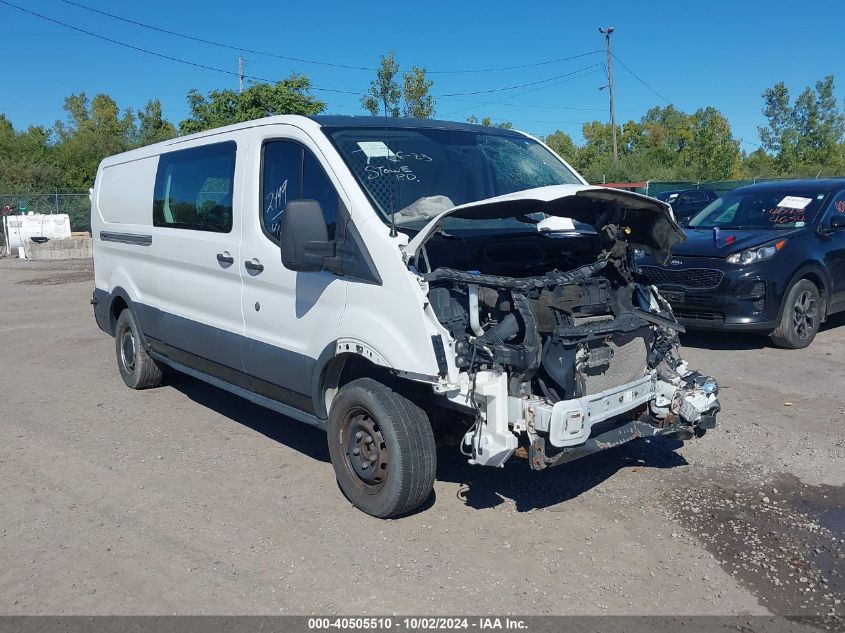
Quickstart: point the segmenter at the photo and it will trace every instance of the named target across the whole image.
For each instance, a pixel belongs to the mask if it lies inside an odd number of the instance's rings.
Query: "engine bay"
[[[640,194],[587,186],[558,186],[514,193],[449,209],[429,221],[403,248],[405,261],[425,290],[431,315],[443,331],[431,338],[441,374],[434,391],[441,394],[443,406],[455,406],[467,415],[461,448],[471,464],[501,467],[518,448],[520,441],[533,470],[556,465],[641,437],[665,435],[688,440],[714,428],[719,409],[717,380],[690,370],[680,356],[678,333],[685,331],[655,287],[639,281],[634,254],[637,249],[668,262],[672,247],[686,239],[666,205]]]
[[[437,236],[428,243],[426,258],[432,269],[421,276],[429,285],[428,295],[434,314],[455,340],[456,366],[466,372],[502,369],[509,374],[508,394],[519,398],[537,394],[552,403],[586,396],[640,377],[665,361],[671,369],[681,361],[673,355],[682,326],[676,323],[668,305],[654,290],[636,281],[631,249],[624,226],[608,225],[598,232],[540,233],[489,240],[481,236],[461,238]]]

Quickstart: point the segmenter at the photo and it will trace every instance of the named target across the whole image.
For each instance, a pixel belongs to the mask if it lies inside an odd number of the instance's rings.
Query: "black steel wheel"
[[[431,495],[436,469],[435,443],[430,423],[425,412],[412,401],[373,379],[362,378],[351,382],[341,388],[331,404],[327,432],[330,456],[340,488],[346,496],[357,508],[373,516],[387,518],[405,514],[422,504]]]
[[[345,449],[345,463],[351,478],[357,477],[360,487],[368,494],[376,494],[382,489],[386,480],[389,461],[387,445],[379,425],[367,410],[354,406],[346,414],[341,427],[341,443]]]
[[[119,371],[123,380],[128,387],[138,390],[158,386],[162,381],[162,372],[156,361],[151,358],[143,347],[137,323],[130,309],[124,309],[118,317],[115,329],[115,339],[117,363]]]

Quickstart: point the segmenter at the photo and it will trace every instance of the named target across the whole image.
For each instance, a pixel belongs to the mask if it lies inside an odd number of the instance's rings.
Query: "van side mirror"
[[[836,232],[845,229],[845,214],[837,213],[832,215],[830,221],[830,232]]]
[[[316,272],[324,269],[324,259],[335,257],[335,242],[328,240],[328,231],[320,203],[314,200],[298,200],[287,203],[281,218],[280,229],[280,247],[282,264],[288,269],[301,272]]]

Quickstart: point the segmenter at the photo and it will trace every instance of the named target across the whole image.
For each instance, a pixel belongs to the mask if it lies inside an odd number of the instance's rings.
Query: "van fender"
[[[327,388],[336,383],[345,364],[346,359],[357,356],[365,359],[376,366],[383,367],[389,370],[393,369],[375,348],[362,341],[348,337],[344,337],[327,344],[316,360],[312,373],[311,386],[313,409],[317,417],[321,419],[328,419],[328,409],[325,394]]]
[[[365,358],[371,362],[382,367],[393,368],[383,355],[370,345],[358,339],[347,337],[337,339],[335,347],[336,349],[336,355],[347,353],[357,354]]]
[[[361,358],[372,365],[373,373],[387,379],[389,375],[404,379],[435,384],[439,381],[437,375],[420,374],[399,369],[383,354],[374,346],[360,339],[349,337],[341,337],[326,346],[316,360],[312,375],[311,388],[315,414],[322,419],[326,419],[328,414],[327,400],[331,400],[325,393],[337,381],[347,361],[354,358]],[[432,360],[434,360],[434,351],[432,347]]]
[[[138,325],[140,342],[145,350],[149,351],[151,347],[145,335],[143,321],[139,314],[137,307],[130,294],[122,286],[117,286],[109,293],[107,302],[108,306],[109,322],[112,336],[114,335],[117,319],[114,310],[115,303],[119,300],[126,305]]]

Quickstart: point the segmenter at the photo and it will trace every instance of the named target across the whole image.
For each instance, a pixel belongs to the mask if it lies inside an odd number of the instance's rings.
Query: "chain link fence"
[[[12,208],[11,214],[21,213],[66,214],[70,217],[71,230],[77,232],[90,231],[90,202],[88,192],[59,192],[55,193],[0,194],[0,210],[8,206]]]

